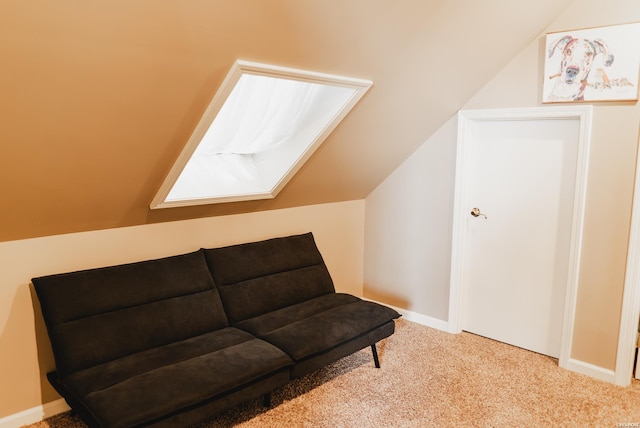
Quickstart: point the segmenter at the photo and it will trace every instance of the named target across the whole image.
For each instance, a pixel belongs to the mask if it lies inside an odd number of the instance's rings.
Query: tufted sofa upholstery
[[[388,307],[335,291],[331,277],[311,233],[218,248],[210,248],[165,258],[41,277],[32,279],[51,342],[57,370],[47,375],[55,388],[90,427],[130,427],[153,426],[186,427],[241,402],[264,396],[267,402],[272,390],[340,358],[371,345],[378,366],[375,343],[394,333],[394,319],[401,315]]]

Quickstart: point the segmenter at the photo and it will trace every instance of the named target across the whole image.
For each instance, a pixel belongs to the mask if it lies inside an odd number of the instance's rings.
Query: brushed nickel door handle
[[[472,209],[470,214],[475,217],[483,216],[486,220],[487,218],[487,216],[481,212],[479,208],[476,207]]]

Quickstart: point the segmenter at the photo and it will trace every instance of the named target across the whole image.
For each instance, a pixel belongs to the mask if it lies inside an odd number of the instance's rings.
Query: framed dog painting
[[[640,23],[627,24],[546,34],[546,56],[544,70],[543,103],[605,101],[625,101],[638,99],[638,79],[640,63]]]

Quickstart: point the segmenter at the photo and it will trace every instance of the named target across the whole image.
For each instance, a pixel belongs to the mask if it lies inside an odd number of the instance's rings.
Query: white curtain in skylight
[[[221,154],[252,155],[276,148],[305,126],[305,119],[316,98],[321,91],[322,85],[293,80],[245,74],[241,78],[217,116],[198,149],[199,154]]]
[[[263,193],[269,194],[304,152],[343,108],[356,90],[345,86],[246,73],[241,75],[166,197],[167,201],[194,199],[200,198]]]

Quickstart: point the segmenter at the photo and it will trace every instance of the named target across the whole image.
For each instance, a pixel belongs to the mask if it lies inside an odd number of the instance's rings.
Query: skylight
[[[235,62],[151,204],[151,209],[257,199],[273,198],[332,131],[370,87],[372,82],[363,80],[242,61]]]

